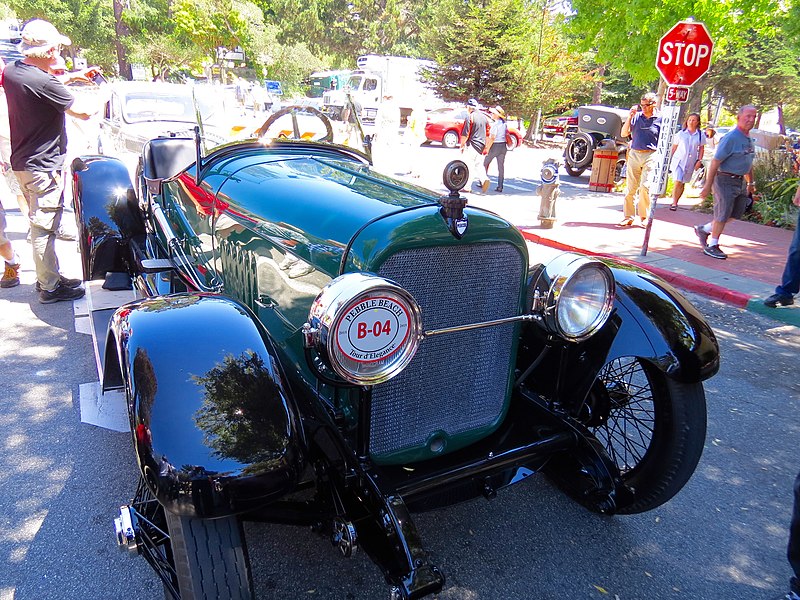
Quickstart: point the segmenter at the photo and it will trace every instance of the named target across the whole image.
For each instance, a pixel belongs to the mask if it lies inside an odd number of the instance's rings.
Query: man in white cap
[[[482,105],[475,99],[470,99],[467,103],[468,114],[461,131],[462,140],[460,145],[462,153],[465,153],[465,158],[471,167],[474,178],[480,186],[483,193],[487,193],[490,183],[484,164],[484,157],[487,153],[486,146],[489,126],[487,117],[481,111]]]
[[[74,98],[67,88],[50,72],[59,61],[61,47],[72,43],[70,39],[60,33],[51,23],[41,20],[32,20],[25,25],[21,34],[23,59],[7,65],[3,77],[3,84],[8,102],[12,152],[11,165],[29,205],[31,228],[31,238],[40,302],[45,304],[80,298],[85,294],[80,280],[61,276],[55,250],[56,233],[62,218],[64,201],[63,174],[67,144],[65,114],[86,121],[91,114],[73,109]]]

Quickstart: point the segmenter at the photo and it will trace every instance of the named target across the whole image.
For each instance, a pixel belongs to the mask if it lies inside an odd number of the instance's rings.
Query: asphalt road
[[[439,598],[465,600],[594,599],[778,599],[790,574],[784,555],[793,479],[798,469],[800,386],[795,378],[800,330],[693,295],[692,299],[719,335],[723,359],[720,374],[706,384],[709,418],[707,445],[695,476],[677,497],[656,511],[636,516],[604,517],[586,512],[539,476],[500,493],[494,501],[478,500],[416,516],[424,543],[449,580]],[[111,524],[119,505],[128,502],[135,489],[137,475],[129,436],[80,423],[78,385],[97,380],[90,337],[76,332],[70,304],[39,305],[33,290],[33,274],[28,263],[22,273],[23,286],[0,292],[0,420],[3,452],[0,456],[0,600],[160,598],[161,586],[144,561],[117,551]],[[303,528],[248,523],[247,534],[258,598],[387,599],[388,590],[378,569],[362,553],[346,560],[324,539]],[[539,171],[531,153],[519,151],[509,155],[509,170],[520,187],[535,186]],[[421,180],[432,187],[436,169],[459,153],[439,148],[420,148],[426,167]],[[79,276],[74,244],[58,242],[59,256],[68,275]],[[21,215],[10,212],[11,237],[17,247],[26,250]],[[401,160],[400,154],[389,153],[386,160]]]

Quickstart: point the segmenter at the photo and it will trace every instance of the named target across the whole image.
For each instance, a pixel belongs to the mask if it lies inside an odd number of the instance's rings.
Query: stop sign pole
[[[688,98],[688,89],[707,72],[710,67],[713,42],[705,25],[690,20],[677,23],[660,39],[656,61],[656,67],[668,86],[667,98],[668,103],[661,113],[661,125],[657,149],[656,166],[650,186],[651,201],[643,244],[640,255],[644,257],[647,253],[654,216],[659,197],[664,195],[667,183],[673,138],[679,122],[680,104]]]

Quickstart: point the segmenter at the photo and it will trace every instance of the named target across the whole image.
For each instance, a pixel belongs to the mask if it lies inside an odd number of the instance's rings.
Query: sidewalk
[[[710,215],[693,210],[699,203],[699,198],[683,198],[676,212],[668,211],[669,198],[660,199],[653,224],[646,256],[641,255],[645,229],[638,227],[620,228],[616,225],[621,219],[622,193],[588,192],[588,177],[576,178],[561,176],[560,195],[557,201],[557,221],[552,229],[543,229],[537,219],[540,197],[527,194],[506,194],[470,195],[470,203],[497,212],[517,225],[529,241],[554,248],[617,258],[643,267],[680,288],[701,294],[800,327],[800,305],[773,309],[763,306],[763,299],[771,295],[780,281],[793,231],[735,220],[727,225],[720,244],[729,257],[725,261],[704,255],[692,226],[710,221]]]

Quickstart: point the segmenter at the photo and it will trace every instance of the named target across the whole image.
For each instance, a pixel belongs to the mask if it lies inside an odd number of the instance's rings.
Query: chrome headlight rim
[[[350,273],[338,277],[325,286],[313,303],[309,316],[309,324],[314,332],[314,345],[324,356],[327,363],[339,377],[349,383],[359,385],[374,385],[388,381],[406,368],[415,355],[422,337],[421,310],[413,296],[393,281],[367,273]]]
[[[592,337],[604,326],[612,312],[615,299],[615,279],[610,268],[598,259],[570,253],[565,253],[558,256],[543,267],[534,286],[534,295],[531,309],[547,332],[555,335],[569,342],[580,342]],[[591,298],[589,316],[572,327],[565,326],[570,314],[574,312],[575,302],[580,301],[580,296],[576,296],[574,288],[582,283],[582,278],[588,275],[594,278],[594,283],[601,286],[600,298]]]

